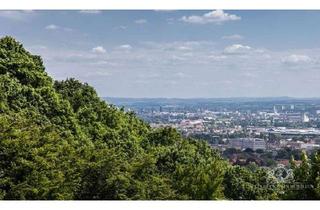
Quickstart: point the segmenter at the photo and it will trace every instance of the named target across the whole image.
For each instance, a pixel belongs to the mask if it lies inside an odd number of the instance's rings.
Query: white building
[[[249,149],[255,150],[260,149],[265,150],[266,148],[266,144],[265,140],[257,138],[239,138],[235,139],[230,139],[230,145],[235,148],[242,149],[251,148]]]
[[[303,122],[309,122],[310,120],[306,113],[304,113],[303,118]]]

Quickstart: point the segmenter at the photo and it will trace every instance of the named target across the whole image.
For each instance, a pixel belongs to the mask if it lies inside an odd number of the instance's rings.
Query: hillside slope
[[[69,79],[65,81],[55,81],[47,75],[41,58],[26,51],[23,46],[11,37],[3,37],[0,41],[0,199],[7,199],[218,199],[224,197],[222,184],[226,163],[220,158],[219,154],[211,149],[206,143],[183,139],[174,129],[168,128],[154,130],[132,113],[128,113],[101,100],[93,88],[74,79]]]

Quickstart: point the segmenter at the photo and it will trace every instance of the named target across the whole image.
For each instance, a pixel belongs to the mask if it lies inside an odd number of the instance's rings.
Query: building
[[[238,138],[234,139],[230,139],[230,146],[235,148],[242,149],[251,148],[249,149],[255,150],[260,149],[265,150],[266,148],[266,144],[265,140],[257,138]]]
[[[293,137],[298,136],[313,137],[320,136],[320,130],[318,129],[313,128],[295,129],[291,129],[283,127],[279,127],[275,128],[268,129],[264,132],[267,134],[275,134],[280,135],[284,137]]]
[[[306,113],[304,113],[303,118],[303,122],[305,122],[305,123],[310,121],[310,120]]]
[[[316,144],[310,143],[301,143],[300,146],[301,149],[310,150],[318,149],[320,146]]]

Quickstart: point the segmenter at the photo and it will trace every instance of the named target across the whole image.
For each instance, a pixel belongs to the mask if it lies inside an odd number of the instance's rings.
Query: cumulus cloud
[[[60,28],[59,26],[52,24],[48,25],[45,27],[45,29],[50,30],[56,30]]]
[[[278,83],[282,81],[286,82],[288,77],[293,78],[293,82],[288,83],[288,88],[295,87],[296,82],[310,80],[310,75],[318,69],[317,56],[318,51],[305,49],[286,51],[274,51],[266,49],[263,51],[253,45],[242,43],[237,43],[223,47],[211,41],[191,40],[189,41],[157,42],[139,42],[133,43],[124,41],[121,45],[115,46],[113,50],[102,44],[93,45],[90,49],[86,48],[74,50],[62,48],[52,49],[53,45],[45,50],[36,50],[43,55],[50,68],[55,69],[56,65],[67,70],[54,73],[57,78],[72,77],[88,77],[92,81],[101,81],[104,85],[108,79],[108,84],[112,83],[112,88],[117,87],[119,81],[129,85],[123,92],[134,90],[130,94],[138,92],[136,83],[141,83],[141,90],[158,90],[159,96],[170,84],[166,81],[177,81],[177,86],[182,92],[173,92],[177,89],[172,89],[172,94],[181,93],[191,93],[198,97],[200,93],[206,93],[200,96],[210,96],[212,90],[218,89],[214,94],[229,94],[233,96],[260,93],[266,95],[271,94]],[[312,60],[311,65],[286,65],[281,62],[282,58],[289,57],[296,62],[300,60],[310,60],[300,55],[310,55]],[[128,45],[134,48],[128,54],[116,48],[129,49]],[[271,54],[271,60],[264,57],[265,53]],[[102,91],[109,88],[101,86]],[[249,59],[242,59],[245,55]],[[88,74],[87,68],[92,70]],[[285,94],[285,91],[278,94]],[[306,70],[311,73],[306,74]],[[254,85],[254,89],[249,85]],[[75,69],[70,71],[66,69]],[[262,89],[267,91],[263,93]]]
[[[63,27],[53,24],[49,24],[51,25],[48,25],[44,28],[47,30],[62,30],[67,32],[71,32],[74,30],[72,29],[67,27]]]
[[[228,46],[224,49],[224,53],[227,54],[243,54],[247,53],[251,50],[253,49],[249,46],[238,44],[234,44],[230,46]]]
[[[232,21],[241,20],[241,17],[236,15],[227,13],[222,10],[215,10],[204,14],[200,16],[195,15],[189,16],[183,16],[180,20],[187,23],[198,24],[207,24],[211,23],[216,24],[221,24],[228,21]]]
[[[235,34],[231,35],[223,36],[222,39],[229,40],[240,40],[244,38],[244,37],[238,34]]]
[[[178,45],[177,50],[184,51],[188,51],[192,50],[192,47],[188,46],[185,46],[181,45],[183,46],[179,46]]]
[[[99,10],[80,10],[79,13],[86,14],[99,14],[102,12]]]
[[[282,62],[284,63],[291,64],[308,63],[312,61],[312,60],[309,56],[305,55],[292,54],[292,55],[287,56],[283,58],[282,57]]]
[[[133,21],[137,24],[146,24],[147,22],[147,20],[145,19],[140,19]]]
[[[122,50],[131,50],[132,48],[132,46],[128,44],[123,44],[125,45],[121,45],[117,47],[117,49]]]
[[[106,51],[102,46],[99,46],[92,48],[92,51],[93,53],[102,54],[106,53]]]
[[[152,42],[148,41],[150,42],[143,42],[143,46],[144,44],[146,47],[160,50],[167,51],[183,51],[181,52],[190,51],[196,49],[200,50],[201,49],[212,48],[215,44],[215,42],[209,41],[185,41],[165,42]]]

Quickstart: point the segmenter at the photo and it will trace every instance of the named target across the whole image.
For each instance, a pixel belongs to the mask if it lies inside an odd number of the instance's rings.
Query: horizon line
[[[100,97],[103,98],[107,98],[126,99],[183,99],[181,100],[186,99],[320,99],[320,96],[314,97],[300,97],[282,96],[263,96],[249,97],[245,96],[233,97],[131,97],[105,96]]]

